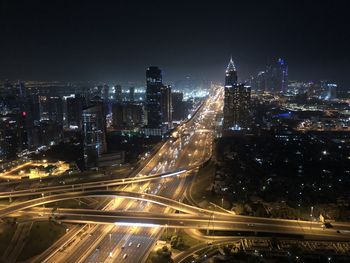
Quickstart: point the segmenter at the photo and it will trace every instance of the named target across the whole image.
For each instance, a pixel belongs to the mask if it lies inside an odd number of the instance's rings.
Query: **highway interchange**
[[[88,183],[51,186],[6,192],[0,192],[0,198],[7,199],[33,197],[27,201],[19,201],[0,209],[0,219],[15,213],[34,214],[35,207],[62,200],[92,197],[98,197],[102,200],[96,209],[66,209],[60,208],[51,212],[43,208],[47,215],[60,222],[75,223],[80,224],[71,229],[53,246],[36,259],[37,262],[144,262],[165,228],[182,228],[197,229],[245,231],[256,233],[261,232],[299,235],[308,238],[328,240],[334,239],[341,240],[350,240],[350,225],[346,224],[334,223],[334,228],[329,229],[322,227],[322,223],[307,221],[274,219],[242,216],[238,216],[231,213],[212,211],[189,205],[183,203],[184,194],[198,168],[211,158],[212,144],[214,137],[215,117],[218,112],[222,110],[223,92],[222,88],[215,88],[212,93],[188,122],[182,124],[157,152],[150,157],[141,168],[136,170],[128,178],[114,179],[106,179]],[[79,239],[73,238],[84,229],[84,235]]]

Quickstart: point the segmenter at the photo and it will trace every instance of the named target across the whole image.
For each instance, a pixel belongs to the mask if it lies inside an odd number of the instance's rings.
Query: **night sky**
[[[290,79],[311,80],[327,79],[337,82],[343,88],[350,89],[350,16],[346,1],[297,1],[180,1],[151,0],[145,1],[86,1],[28,1],[0,0],[0,79],[45,80],[95,80],[108,82],[145,81],[145,68],[150,65],[158,65],[163,71],[165,82],[171,82],[188,76],[223,81],[223,74],[231,53],[237,66],[240,79],[243,80],[263,69],[268,61],[277,57],[284,57],[289,66]]]

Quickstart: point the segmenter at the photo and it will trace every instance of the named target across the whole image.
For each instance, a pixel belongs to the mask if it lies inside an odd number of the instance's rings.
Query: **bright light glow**
[[[146,223],[142,223],[126,222],[115,222],[114,224],[117,226],[127,226],[144,227],[160,227],[160,225],[156,224]]]
[[[160,177],[164,178],[177,175],[183,173],[187,171],[188,170],[181,170],[181,171],[168,174],[163,175]]]

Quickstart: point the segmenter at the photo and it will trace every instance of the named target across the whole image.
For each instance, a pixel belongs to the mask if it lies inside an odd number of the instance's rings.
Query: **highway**
[[[76,249],[87,251],[88,256],[79,259],[85,262],[117,262],[126,257],[123,261],[128,262],[142,262],[146,260],[148,254],[161,233],[162,228],[152,228],[138,227],[114,226],[110,232],[104,231],[102,240],[96,245],[86,242]],[[148,175],[153,173],[169,171],[182,167],[189,166],[199,161],[206,160],[211,153],[212,134],[205,132],[196,132],[196,121],[206,121],[208,124],[213,122],[213,117],[204,113],[207,109],[210,103],[206,103],[195,117],[190,120],[180,132],[187,135],[181,136],[174,142],[171,138],[165,147],[165,151],[158,154],[155,163],[151,164],[140,172],[142,175]],[[172,200],[181,200],[184,191],[190,181],[191,177],[186,177],[180,176],[178,177],[168,178],[161,184],[155,181],[149,183],[150,193],[154,195],[161,195]],[[141,211],[157,211],[158,213],[171,212],[171,208],[162,208],[156,205],[149,205],[145,202],[129,201],[125,201],[122,205],[122,210]],[[66,257],[66,261],[72,259]],[[74,253],[78,250],[74,249]]]
[[[161,196],[153,194],[149,194],[144,192],[138,192],[118,190],[97,190],[93,191],[89,191],[73,192],[61,194],[47,196],[17,203],[0,209],[0,218],[15,212],[30,208],[60,201],[74,199],[92,197],[105,197],[131,199],[149,202],[174,209],[186,213],[202,213],[220,215],[226,215],[226,213],[222,212],[208,210],[185,204],[179,201]],[[177,178],[181,178],[184,176],[177,176]]]
[[[168,177],[175,176],[179,175],[196,168],[204,163],[207,160],[204,160],[188,167],[184,167],[176,170],[167,172],[154,174],[147,176],[142,176],[138,175],[137,177],[110,180],[95,182],[81,184],[63,185],[38,188],[27,190],[21,190],[10,192],[0,192],[0,199],[8,198],[27,197],[32,197],[45,195],[49,194],[50,195],[58,193],[70,192],[79,191],[83,191],[95,189],[107,189],[111,187],[121,186],[130,184],[135,183],[141,183],[156,180],[162,179]]]
[[[118,179],[103,179],[99,181],[77,184],[48,186],[8,192],[0,192],[0,198],[41,197],[25,201],[19,202],[0,209],[0,219],[15,213],[21,213],[26,216],[35,214],[39,210],[43,211],[57,221],[84,225],[83,235],[79,238],[75,238],[82,228],[75,228],[69,232],[51,249],[42,254],[35,262],[120,262],[144,262],[162,232],[166,228],[175,228],[226,231],[234,231],[234,234],[259,233],[276,234],[322,240],[350,240],[350,225],[345,223],[334,223],[332,228],[324,228],[321,223],[308,221],[275,219],[244,216],[238,216],[231,213],[213,211],[182,203],[187,187],[191,184],[192,176],[202,164],[210,160],[214,135],[216,113],[222,110],[223,92],[218,88],[203,104],[191,119],[176,129],[173,134],[151,158],[143,166],[132,173],[130,177]],[[55,210],[42,208],[32,209],[35,207],[64,200],[90,198],[111,198],[104,206],[102,210],[84,209],[67,209],[59,208]],[[42,220],[40,217],[34,216],[33,219]]]
[[[239,216],[229,213],[208,210],[182,203],[184,195],[198,167],[210,159],[211,155],[216,113],[222,110],[222,90],[217,89],[203,104],[192,118],[177,129],[173,134],[142,168],[136,171],[128,178],[103,180],[90,183],[40,187],[28,190],[22,190],[10,192],[0,192],[0,198],[31,197],[42,196],[31,200],[16,203],[0,209],[0,218],[16,213],[33,214],[31,208],[63,200],[76,199],[91,197],[107,197],[112,199],[100,210],[66,209],[59,208],[51,213],[56,221],[83,224],[92,224],[80,238],[68,239],[79,231],[68,233],[59,244],[65,244],[65,250],[59,245],[48,255],[40,257],[40,262],[120,262],[144,262],[165,227],[175,228],[228,231],[276,234],[302,236],[306,238],[324,240],[350,240],[350,225],[345,223],[334,223],[332,228],[325,228],[318,222]],[[66,246],[68,240],[72,240],[71,244]]]
[[[97,262],[112,262],[120,260],[126,254],[128,255],[124,262],[142,262],[147,256],[162,230],[161,228],[152,228],[117,226],[113,226],[111,230],[109,226],[96,226],[90,230],[85,237],[71,245],[64,251],[59,253],[46,262]],[[213,125],[213,113],[204,114],[208,109],[209,106],[216,105],[216,103],[205,102],[205,104],[192,119],[183,126],[178,129],[178,139],[169,139],[155,155],[154,158],[138,173],[147,176],[153,174],[171,171],[175,171],[183,167],[187,167],[208,159],[211,155],[212,133],[205,131],[199,131],[195,129],[201,124],[208,123],[209,126]],[[139,193],[145,192],[146,187],[148,192],[154,195],[160,195],[175,200],[181,199],[184,191],[190,181],[190,176],[176,176],[137,184],[133,184],[132,192]],[[170,208],[161,208],[155,205],[148,205],[147,202],[141,202],[133,200],[121,200],[118,198],[115,205],[108,208],[110,210],[119,210],[144,211],[157,210],[157,212],[171,212]],[[137,247],[136,242],[142,241],[139,247]],[[124,248],[126,242],[132,245]],[[210,99],[216,99],[215,95]]]
[[[224,215],[208,214],[199,212],[191,214],[171,213],[161,213],[128,211],[107,211],[84,209],[60,209],[51,214],[49,209],[46,209],[46,214],[52,216],[59,222],[76,223],[105,224],[119,226],[131,226],[181,228],[207,230],[217,230],[241,232],[261,232],[273,234],[280,234],[302,236],[315,239],[335,239],[350,240],[350,223],[333,223],[333,228],[324,228],[320,222],[266,218],[234,215],[228,213]],[[32,213],[37,214],[36,210]]]

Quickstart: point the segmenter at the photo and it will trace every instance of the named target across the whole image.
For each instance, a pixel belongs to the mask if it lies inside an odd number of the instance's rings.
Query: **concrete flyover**
[[[240,231],[245,232],[260,232],[275,233],[293,235],[308,235],[325,237],[330,238],[334,237],[342,239],[350,240],[349,232],[350,228],[350,224],[335,224],[333,227],[342,232],[341,236],[335,229],[326,229],[322,228],[322,223],[307,221],[300,221],[276,219],[253,217],[231,215],[223,216],[219,215],[197,214],[187,214],[169,213],[165,214],[146,212],[108,211],[92,210],[80,209],[82,210],[70,209],[59,209],[53,213],[54,218],[61,221],[73,223],[92,223],[96,224],[137,225],[153,226],[175,228],[185,228],[207,230]]]
[[[334,228],[323,229],[321,223],[316,222],[275,219],[231,215],[222,216],[203,214],[160,213],[128,211],[107,211],[84,209],[73,209],[59,208],[55,210],[47,208],[34,208],[21,213],[34,216],[32,220],[52,219],[59,222],[86,224],[113,224],[119,226],[130,226],[153,227],[174,228],[224,231],[229,231],[233,236],[242,235],[270,235],[279,235],[283,237],[294,238],[300,238],[316,240],[338,240],[349,241],[350,237],[349,233],[350,225],[345,223],[340,223],[334,224]]]
[[[44,194],[56,194],[69,191],[83,191],[101,189],[105,189],[109,187],[121,186],[133,183],[139,183],[156,180],[179,175],[184,174],[205,164],[209,160],[205,160],[196,164],[178,169],[169,172],[161,173],[145,176],[139,176],[128,178],[117,179],[86,183],[80,184],[64,185],[44,187],[37,188],[26,190],[21,190],[9,192],[0,192],[0,199],[9,198],[23,197],[36,196]]]
[[[94,190],[92,191],[86,191],[72,192],[46,196],[41,197],[11,205],[4,208],[0,209],[0,218],[15,212],[38,206],[47,204],[59,201],[81,198],[90,197],[108,197],[121,198],[134,199],[154,203],[162,206],[171,207],[172,209],[180,211],[185,213],[196,214],[200,214],[217,215],[225,216],[228,214],[204,209],[185,204],[172,199],[167,198],[155,195],[144,193],[133,192],[117,190]]]
[[[277,233],[310,236],[320,236],[324,238],[333,238],[350,240],[350,224],[342,223],[334,223],[334,228],[328,229],[322,228],[321,223],[309,221],[290,220],[243,216],[239,216],[231,214],[208,210],[181,203],[172,199],[150,194],[115,190],[97,190],[93,191],[87,191],[66,193],[49,196],[26,201],[0,209],[0,217],[4,217],[13,213],[34,207],[50,203],[64,200],[88,197],[115,197],[132,199],[149,202],[164,206],[170,207],[186,214],[156,214],[140,212],[115,212],[95,210],[67,209],[62,209],[58,208],[58,212],[53,213],[60,220],[73,223],[85,223],[108,224],[122,223],[135,224],[154,226],[164,226],[180,228],[191,228],[215,230],[221,230]]]

